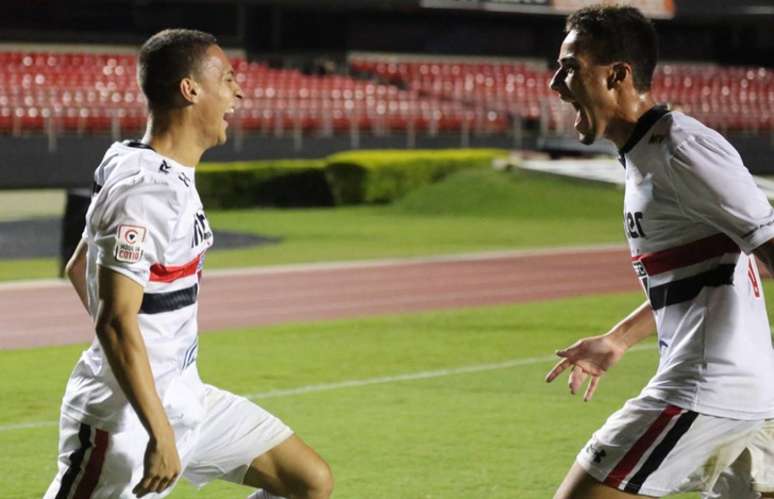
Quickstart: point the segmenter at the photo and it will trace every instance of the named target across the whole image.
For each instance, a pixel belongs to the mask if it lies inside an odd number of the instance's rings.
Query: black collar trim
[[[650,109],[641,116],[635,126],[633,131],[625,145],[619,152],[621,157],[631,151],[634,147],[652,127],[661,117],[670,112],[667,105],[657,105]]]
[[[155,152],[155,151],[150,145],[137,140],[127,140],[123,142],[123,144],[129,147],[150,150]]]

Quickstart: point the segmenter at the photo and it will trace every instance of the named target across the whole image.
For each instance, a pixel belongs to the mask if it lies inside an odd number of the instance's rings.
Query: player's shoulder
[[[694,148],[709,148],[719,152],[735,154],[736,152],[732,145],[719,133],[695,118],[678,111],[673,111],[666,114],[655,127],[654,134],[660,134],[664,139],[665,146],[670,155],[674,155],[681,151]]]
[[[157,196],[168,199],[172,202],[180,202],[192,187],[192,182],[189,175],[178,165],[173,161],[159,154],[147,145],[136,141],[115,142],[107,151],[95,174],[95,183],[98,189],[106,189],[113,197],[123,195],[136,197]]]

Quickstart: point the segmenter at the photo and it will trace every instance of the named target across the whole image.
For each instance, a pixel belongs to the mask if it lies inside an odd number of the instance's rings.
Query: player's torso
[[[667,120],[662,120],[653,127],[626,158],[626,180],[623,215],[624,231],[630,248],[633,266],[654,311],[658,332],[658,347],[661,354],[659,369],[648,388],[656,390],[655,396],[668,397],[684,406],[693,406],[727,415],[734,404],[732,398],[760,398],[761,378],[749,361],[766,365],[771,361],[767,339],[757,333],[766,320],[761,287],[756,266],[729,237],[714,227],[687,214],[681,206],[681,197],[693,195],[690,191],[680,193],[669,179],[670,149],[674,147]],[[756,400],[750,410],[757,410]],[[751,381],[738,383],[745,378]]]
[[[161,371],[183,370],[196,361],[198,346],[198,301],[201,290],[201,278],[207,250],[213,243],[214,239],[201,202],[192,179],[184,173],[177,172],[178,179],[185,194],[179,222],[175,226],[168,246],[159,260],[151,266],[149,281],[145,289],[138,319],[146,341],[152,341],[149,355]]]
[[[180,371],[195,362],[198,345],[197,315],[201,273],[204,265],[206,250],[215,242],[196,187],[193,169],[183,167],[158,155],[148,152],[143,154],[140,167],[165,181],[165,186],[147,209],[152,215],[154,208],[161,210],[174,198],[177,202],[174,217],[161,221],[169,227],[162,227],[168,239],[150,267],[150,274],[144,290],[138,320],[154,373],[158,377]],[[122,241],[116,248],[116,257],[120,254],[122,259],[142,258],[142,246],[136,242],[151,237],[151,232],[163,230],[152,223],[140,223],[136,227],[128,226],[120,228],[118,236]],[[121,153],[132,154],[133,150],[125,151],[119,146],[110,149],[117,148],[116,167],[105,165],[104,185],[99,190],[109,190],[121,173]],[[104,200],[96,196],[87,216],[87,224],[92,224],[91,231],[96,234],[101,203],[108,204],[110,200],[108,195]],[[93,294],[96,301],[97,292],[96,266],[92,264],[89,268],[89,282],[94,284]]]

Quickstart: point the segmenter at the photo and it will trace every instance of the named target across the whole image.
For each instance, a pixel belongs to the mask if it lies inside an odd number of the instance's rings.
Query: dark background
[[[244,48],[251,57],[269,57],[300,53],[344,53],[350,51],[371,51],[439,54],[537,57],[552,60],[561,41],[564,15],[528,14],[521,12],[487,12],[482,10],[422,8],[417,0],[285,1],[235,0],[166,1],[146,0],[63,1],[45,0],[5,0],[3,4],[4,15],[0,17],[0,42],[53,42],[139,45],[152,33],[167,27],[185,27],[201,29],[216,34],[224,46]],[[774,59],[774,2],[758,0],[675,0],[676,15],[671,20],[655,20],[662,42],[662,59],[712,61],[727,64],[773,66]],[[459,0],[460,5],[476,4],[468,0]]]

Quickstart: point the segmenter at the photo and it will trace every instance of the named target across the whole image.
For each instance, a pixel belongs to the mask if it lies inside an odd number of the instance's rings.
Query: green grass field
[[[623,243],[620,215],[622,208],[622,191],[608,186],[521,173],[503,173],[492,171],[468,171],[452,176],[444,181],[413,192],[393,205],[348,207],[328,209],[261,209],[226,211],[207,211],[211,225],[217,229],[232,230],[282,237],[283,243],[246,249],[218,250],[217,245],[207,254],[207,268],[216,268],[308,262],[335,261],[440,254],[547,246],[601,243]],[[52,259],[0,261],[0,280],[50,278],[56,275],[57,263]]]
[[[636,395],[656,366],[656,352],[652,347],[630,352],[602,383],[594,401],[587,403],[568,395],[564,380],[549,386],[541,379],[553,363],[551,352],[581,336],[598,333],[640,302],[642,296],[637,293],[614,296],[585,297],[541,303],[250,329],[203,335],[199,366],[204,380],[242,394],[253,394],[257,402],[284,419],[331,463],[337,479],[336,497],[346,499],[439,499],[500,498],[541,499],[549,497],[579,449],[597,426],[627,398]],[[40,497],[54,471],[57,440],[56,420],[64,383],[83,346],[0,352],[0,399],[7,401],[0,410],[0,470],[0,489],[5,499]],[[215,481],[200,491],[182,483],[172,498],[210,498],[245,497],[247,489]],[[305,393],[265,397],[266,392],[359,380],[360,386],[324,389],[325,385]],[[449,369],[425,379],[373,383],[373,378],[424,373]],[[6,430],[9,424],[49,422],[47,426]],[[478,366],[479,371],[454,373],[455,369]]]

